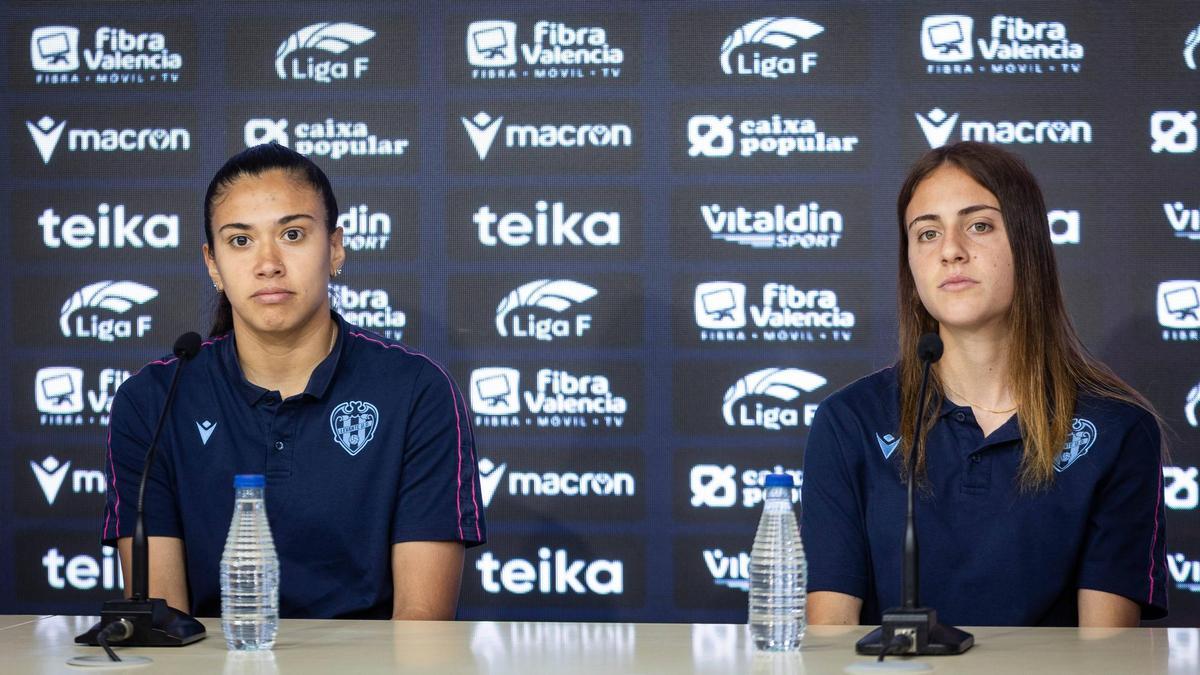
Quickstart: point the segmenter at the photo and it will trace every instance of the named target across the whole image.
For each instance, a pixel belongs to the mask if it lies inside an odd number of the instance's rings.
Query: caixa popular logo
[[[349,324],[373,331],[389,339],[400,341],[404,339],[404,331],[408,323],[407,314],[402,310],[393,307],[388,290],[377,288],[353,288],[344,284],[329,284],[329,292],[332,305]]]
[[[130,314],[130,310],[145,304],[158,296],[158,291],[152,287],[132,281],[109,281],[105,280],[87,285],[74,292],[64,303],[60,310],[59,324],[62,335],[67,338],[93,339],[103,342],[113,342],[117,340],[143,337],[152,330],[153,316],[149,314]]]
[[[623,426],[628,408],[627,398],[614,392],[609,377],[598,374],[577,374],[558,369],[542,368],[536,371],[532,388],[522,388],[522,374],[518,369],[507,367],[482,367],[472,371],[470,378],[470,398],[476,426],[487,427],[539,428],[619,428]]]
[[[1167,560],[1168,570],[1177,587],[1182,590],[1200,593],[1200,561],[1191,559],[1184,552],[1167,553]]]
[[[44,164],[49,164],[54,156],[64,135],[66,136],[65,150],[72,153],[81,152],[91,153],[130,152],[182,152],[191,150],[190,133],[186,128],[67,128],[67,120],[57,121],[46,114],[36,121],[28,120],[24,123]]]
[[[175,213],[140,213],[121,203],[100,202],[93,213],[72,213],[60,214],[52,207],[45,208],[37,218],[37,226],[41,231],[41,239],[44,246],[50,250],[63,248],[81,250],[88,249],[173,249],[179,247],[179,215]]]
[[[1156,305],[1158,321],[1162,329],[1161,336],[1164,341],[1192,342],[1200,340],[1200,280],[1173,280],[1161,282],[1158,287]]]
[[[750,76],[770,79],[809,73],[817,66],[818,54],[814,51],[795,52],[794,47],[803,40],[814,38],[824,31],[824,27],[811,21],[795,17],[765,17],[745,23],[727,36],[721,45],[720,60],[722,71],[729,76]]]
[[[275,142],[287,147],[291,147],[302,155],[337,160],[352,158],[384,156],[382,157],[403,156],[411,143],[408,139],[382,137],[372,132],[367,122],[329,118],[320,121],[296,123],[289,132],[290,121],[286,118],[251,118],[244,124],[243,142],[247,148],[266,143]]]
[[[757,428],[776,431],[810,425],[817,408],[818,403],[804,403],[796,401],[802,394],[813,392],[826,384],[826,379],[819,375],[796,368],[766,368],[751,373],[737,380],[724,394],[722,410],[725,425],[735,428]]]
[[[854,313],[840,308],[837,293],[829,289],[805,289],[789,284],[771,282],[761,285],[754,298],[747,298],[747,286],[739,282],[717,281],[698,284],[694,296],[694,314],[700,340],[706,342],[744,342],[748,341],[781,342],[851,341],[856,320]]]
[[[980,22],[981,30],[976,34],[977,24],[972,16],[953,14],[940,14],[923,17],[920,28],[920,41],[922,56],[926,63],[925,73],[935,75],[966,75],[982,73],[1008,75],[1081,72],[1085,51],[1084,45],[1069,38],[1067,25],[1059,21],[1032,21],[1024,18],[999,14],[992,16],[987,23]]]
[[[532,245],[539,248],[582,247],[615,247],[621,244],[621,213],[617,211],[599,211],[587,212],[571,210],[564,202],[539,199],[534,202],[532,211],[516,210],[498,213],[488,204],[481,205],[472,216],[480,244],[492,248],[522,248]]]
[[[799,469],[786,469],[782,464],[766,469],[749,469],[739,470],[734,464],[697,464],[689,471],[690,505],[694,508],[714,508],[723,509],[739,507],[749,509],[757,508],[764,498],[764,485],[766,477],[774,473],[785,473],[791,476],[796,486],[792,491],[792,502],[797,503],[800,499],[803,482],[803,471]]]
[[[1200,241],[1200,206],[1192,207],[1187,206],[1183,201],[1163,202],[1163,210],[1171,227],[1175,237],[1196,241]]]
[[[621,77],[625,58],[624,48],[612,44],[606,27],[596,25],[574,25],[559,21],[538,20],[534,22],[528,38],[522,40],[521,29],[517,22],[505,20],[481,20],[470,23],[466,28],[465,48],[468,62],[472,67],[471,78],[475,80],[554,80],[559,79],[576,80],[596,78],[613,79]]]
[[[622,471],[523,471],[516,467],[509,467],[507,462],[497,464],[489,458],[481,457],[479,463],[481,494],[484,507],[489,507],[497,494],[506,494],[512,497],[549,497],[562,498],[585,497],[626,497],[636,495],[636,479],[632,474]]]
[[[279,80],[308,81],[323,84],[362,78],[370,67],[370,57],[355,54],[354,49],[375,37],[375,31],[363,26],[346,22],[320,22],[305,27],[288,36],[276,49],[275,70]]]
[[[860,140],[856,133],[840,133],[828,130],[812,118],[790,117],[778,114],[763,117],[738,119],[733,115],[696,114],[687,119],[688,157],[721,158],[735,157],[748,158],[761,154],[784,158],[820,154],[849,154],[856,151]]]
[[[530,338],[540,341],[547,341],[575,337],[581,337],[592,328],[593,315],[579,311],[582,305],[597,295],[597,290],[591,286],[568,279],[540,279],[522,285],[508,293],[498,304],[495,314],[495,328],[501,337]]]
[[[56,85],[90,83],[109,85],[132,85],[150,83],[175,83],[180,81],[180,72],[185,64],[183,54],[172,49],[165,34],[157,31],[144,32],[132,31],[121,27],[103,26],[83,35],[84,39],[81,46],[81,31],[77,26],[53,25],[35,28],[30,35],[30,63],[35,74],[34,83],[41,85]]]
[[[1200,507],[1200,484],[1196,481],[1200,471],[1197,467],[1163,466],[1162,470],[1164,482],[1164,503],[1168,509],[1177,510],[1194,510]],[[1190,421],[1195,424],[1194,416]]]
[[[701,219],[713,239],[757,249],[824,249],[837,247],[843,235],[844,217],[838,210],[822,209],[817,201],[805,202],[801,199],[795,207],[782,203],[760,208],[717,202],[700,204]]]
[[[617,559],[587,559],[562,548],[540,547],[534,560],[516,557],[505,560],[495,557],[491,551],[484,551],[474,565],[480,575],[482,588],[487,594],[508,593],[518,595],[534,594],[545,595],[622,595],[625,591],[624,562]]]
[[[42,368],[37,371],[34,382],[34,397],[40,426],[66,426],[107,425],[113,399],[118,388],[130,375],[130,371],[106,367],[89,379],[83,369],[70,366],[52,366]]]
[[[1013,121],[1007,120],[993,121],[960,119],[960,112],[949,113],[938,106],[924,114],[915,112],[915,117],[924,136],[931,148],[938,148],[955,140],[985,142],[990,144],[1051,145],[1084,145],[1092,143],[1092,125],[1086,120],[1041,120],[1035,121],[1023,120]]]
[[[1164,110],[1151,113],[1149,129],[1151,140],[1151,153],[1190,154],[1197,152],[1198,144],[1197,111],[1191,110],[1182,111],[1174,110]]]

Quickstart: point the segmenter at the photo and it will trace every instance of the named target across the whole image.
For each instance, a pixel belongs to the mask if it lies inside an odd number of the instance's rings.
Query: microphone
[[[148,583],[148,546],[144,523],[144,496],[148,476],[154,461],[158,440],[168,415],[184,365],[198,353],[201,346],[201,337],[195,331],[182,334],[175,342],[173,352],[178,360],[160,416],[146,454],[139,489],[136,520],[132,546],[132,563],[131,598],[106,601],[102,607],[101,620],[87,632],[74,638],[76,643],[102,646],[114,661],[119,660],[107,645],[110,638],[124,645],[145,647],[180,646],[195,642],[205,637],[205,628],[198,620],[179,610],[168,606],[163,598],[149,598]]]
[[[910,655],[950,655],[963,653],[975,644],[973,635],[957,628],[938,623],[936,609],[919,606],[919,551],[915,521],[914,488],[916,473],[916,458],[922,442],[920,431],[924,427],[927,384],[932,364],[941,358],[944,348],[943,342],[936,333],[927,333],[918,338],[917,355],[924,365],[918,400],[918,411],[907,463],[907,504],[902,563],[902,607],[889,609],[883,613],[881,625],[856,643],[856,652],[865,655],[879,655],[881,661],[887,653]]]

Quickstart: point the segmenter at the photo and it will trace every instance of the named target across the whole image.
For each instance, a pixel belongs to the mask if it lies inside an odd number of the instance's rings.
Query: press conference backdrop
[[[0,194],[4,387],[0,387],[0,613],[94,613],[101,600],[121,593],[116,557],[98,543],[106,424],[113,393],[140,365],[167,352],[177,333],[207,327],[214,296],[200,260],[203,189],[224,158],[251,145],[276,140],[312,158],[332,175],[349,259],[331,294],[347,320],[418,347],[449,366],[472,404],[491,543],[467,556],[460,615],[467,618],[692,621],[744,621],[748,558],[766,472],[783,470],[802,480],[801,460],[815,406],[829,393],[895,359],[896,193],[907,165],[928,148],[963,139],[996,143],[1025,157],[1045,187],[1051,232],[1071,313],[1088,347],[1153,400],[1170,428],[1171,457],[1164,471],[1172,625],[1200,623],[1200,410],[1200,202],[1197,115],[1200,110],[1200,6],[1193,2],[844,2],[731,3],[3,2],[4,111]]]

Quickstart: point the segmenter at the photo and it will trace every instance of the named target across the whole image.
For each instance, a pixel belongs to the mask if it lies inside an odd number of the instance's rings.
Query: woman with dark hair
[[[150,594],[201,617],[220,614],[218,566],[232,514],[234,474],[257,473],[267,476],[266,503],[281,569],[280,612],[283,617],[452,619],[456,610],[465,548],[485,541],[472,432],[465,401],[444,368],[421,353],[346,323],[330,306],[328,281],[340,274],[345,258],[336,202],[328,178],[312,161],[285,147],[273,144],[253,147],[231,158],[215,175],[206,193],[204,262],[219,299],[211,337],[182,374],[144,495],[150,562]],[[129,576],[131,540],[142,463],[175,366],[166,358],[149,364],[121,386],[112,406],[106,468],[109,484],[102,534],[105,544],[118,546],[125,578]]]
[[[922,603],[938,610],[941,622],[960,625],[1084,625],[1129,626],[1166,615],[1165,530],[1161,480],[1161,429],[1149,402],[1086,351],[1072,327],[1060,291],[1044,201],[1036,181],[1020,159],[991,145],[963,142],[929,151],[910,170],[899,195],[899,361],[850,385],[822,402],[813,424],[804,462],[803,529],[810,565],[808,610],[811,623],[878,624],[882,610],[900,605],[906,461],[911,451],[922,369],[915,350],[920,335],[936,331],[944,343],[944,354],[932,369],[917,470]]]

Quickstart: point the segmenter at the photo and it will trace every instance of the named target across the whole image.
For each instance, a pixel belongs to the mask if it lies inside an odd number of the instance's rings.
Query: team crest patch
[[[1093,423],[1088,420],[1076,417],[1072,422],[1072,431],[1063,449],[1054,462],[1054,469],[1059,472],[1064,471],[1077,460],[1087,454],[1097,438],[1097,430]]]
[[[373,437],[379,421],[378,411],[374,405],[365,401],[348,401],[340,404],[333,409],[330,416],[330,424],[334,439],[349,455],[355,456],[368,444]]]

